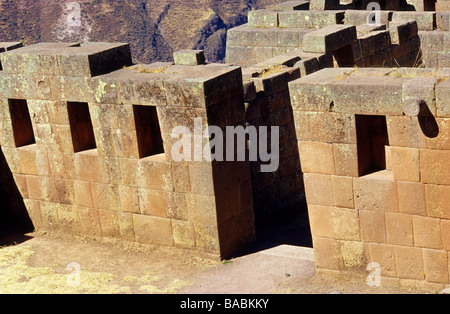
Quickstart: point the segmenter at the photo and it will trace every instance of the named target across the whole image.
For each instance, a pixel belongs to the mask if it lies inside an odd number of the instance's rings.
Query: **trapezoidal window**
[[[26,100],[12,99],[8,100],[12,124],[13,134],[16,147],[20,147],[28,145],[35,144],[35,140],[31,118]]]
[[[358,160],[359,176],[369,175],[368,174],[386,169],[386,145],[389,145],[389,141],[387,127],[386,118],[385,116],[365,115],[356,115],[357,150],[358,156]]]
[[[88,103],[82,102],[68,102],[67,105],[71,132],[74,151],[75,153],[97,148],[96,144],[93,127],[89,110],[89,106]]]
[[[134,113],[138,147],[140,158],[144,158],[150,156],[164,153],[164,150],[160,127],[156,107],[154,106],[150,106],[134,105],[133,108]]]

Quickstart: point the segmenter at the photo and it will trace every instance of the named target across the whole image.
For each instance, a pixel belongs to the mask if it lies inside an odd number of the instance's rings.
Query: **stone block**
[[[205,55],[203,50],[181,50],[173,53],[174,61],[176,65],[187,65],[192,66],[201,65],[206,63],[206,60]]]
[[[101,236],[102,234],[100,217],[98,209],[88,208],[82,207],[78,207],[77,209],[79,214],[82,231],[82,233],[87,235],[94,236]]]
[[[311,141],[348,144],[355,144],[356,142],[355,121],[353,115],[331,113],[295,111],[294,116],[297,134],[297,138],[302,141]]]
[[[437,116],[440,117],[450,117],[450,80],[446,80],[446,81],[439,84],[435,87],[436,92],[437,112]]]
[[[423,184],[418,182],[410,182],[398,181],[397,186],[399,202],[399,212],[414,215],[420,215],[427,216],[427,211],[425,197],[425,189]]]
[[[390,23],[389,30],[391,36],[391,40],[392,44],[400,44],[413,37],[417,35],[418,33],[418,26],[416,21],[408,20],[406,21],[399,21]]]
[[[310,205],[326,205],[331,206],[335,205],[334,198],[331,176],[327,175],[314,174],[306,173],[304,176],[305,193],[307,202]]]
[[[174,242],[173,235],[171,220],[157,217],[153,217],[144,215],[133,214],[133,220],[134,230],[137,242],[146,244],[150,244],[163,245],[173,246]]]
[[[152,160],[152,157],[144,159],[140,160],[140,167],[142,167],[142,174],[144,183],[144,187],[151,189],[156,189],[168,191],[173,191],[173,185],[171,169],[171,165],[170,163]]]
[[[42,223],[42,227],[47,230],[55,230],[59,228],[60,226],[60,222],[58,214],[58,210],[61,206],[61,205],[55,202],[40,202],[40,208]]]
[[[245,66],[250,66],[255,64],[256,62],[256,52],[255,47],[239,47],[227,46],[226,53],[226,57],[225,62],[228,64],[238,65]]]
[[[427,146],[431,149],[450,150],[450,119],[446,118],[436,118],[431,125],[434,130],[434,135],[427,138]],[[433,136],[437,134],[434,138]]]
[[[398,212],[398,207],[397,186],[392,174],[388,171],[382,171],[354,179],[355,199],[355,204],[357,209],[376,210],[388,212]]]
[[[387,240],[389,244],[399,245],[406,246],[413,246],[414,244],[413,226],[412,221],[412,216],[407,214],[387,212],[385,214],[386,224],[386,228]]]
[[[135,240],[134,228],[133,223],[133,214],[129,213],[118,212],[118,222],[121,239],[134,242]]]
[[[450,220],[441,220],[442,242],[443,240],[443,249],[447,251],[450,251]]]
[[[437,184],[450,185],[450,163],[448,163],[450,156],[450,151],[446,150],[421,150],[420,155],[420,165],[422,182],[427,183],[433,184]]]
[[[360,221],[361,235],[362,241],[367,242],[383,243],[387,243],[386,228],[385,213],[380,211],[366,210],[359,210],[360,217]]]
[[[324,174],[335,175],[335,169],[333,148],[332,144],[317,142],[307,142],[299,141],[299,151],[302,170],[305,173],[311,173]]]
[[[56,203],[59,202],[59,196],[57,191],[56,184],[54,179],[49,177],[31,176],[26,176],[28,195],[30,199],[39,200],[48,202],[52,202]]]
[[[403,115],[403,111],[398,106],[402,99],[402,86],[403,82],[401,79],[393,77],[368,77],[363,80],[357,76],[351,76],[338,80],[331,84],[331,88],[336,112],[370,115]]]
[[[216,224],[210,225],[194,222],[194,230],[196,238],[196,248],[203,252],[207,252],[213,254],[220,255],[221,253],[219,238],[218,229]]]
[[[330,84],[334,82],[339,77],[353,70],[335,69],[324,69],[288,83],[289,87],[292,107],[294,111],[330,112],[334,103]]]
[[[211,225],[217,224],[217,220],[216,205],[215,199],[213,196],[194,194],[186,194],[186,199],[187,203],[188,213],[190,221],[204,225]]]
[[[431,77],[419,77],[407,81],[403,84],[402,97],[403,102],[404,112],[407,116],[418,116],[427,112],[436,112],[435,93],[435,87],[439,81],[437,78]]]
[[[177,193],[165,192],[166,196],[167,208],[167,217],[173,219],[179,220],[188,221],[188,211],[187,207],[186,194],[184,193]]]
[[[374,12],[369,10],[346,10],[345,13],[345,21],[344,23],[348,25],[367,25],[368,20],[370,16],[374,14]],[[391,19],[393,11],[380,11],[380,21],[379,21],[381,25],[387,25]],[[376,22],[372,20],[371,22]]]
[[[138,190],[137,188],[123,186],[119,186],[119,192],[121,204],[121,208],[123,212],[136,213],[140,213],[139,195]]]
[[[194,163],[189,165],[189,171],[191,186],[191,191],[197,194],[207,195],[211,196],[215,194],[212,188],[211,190],[211,184],[213,184],[213,169],[211,164],[205,163]]]
[[[378,52],[386,49],[390,47],[390,37],[389,32],[385,30],[375,31],[368,34],[364,35],[358,37],[358,41],[361,53],[361,57],[366,57],[371,56]]]
[[[450,209],[448,205],[450,201],[450,187],[443,185],[436,185],[428,184],[425,186],[425,190],[427,205],[428,216],[438,218],[446,219],[450,219]]]
[[[422,256],[422,250],[419,248],[399,246],[394,246],[396,264],[397,274],[399,278],[420,280],[424,280],[424,268]]]
[[[343,47],[348,46],[355,42],[357,38],[356,28],[355,26],[341,25],[334,25],[330,26],[327,26],[319,30],[311,32],[305,35],[303,39],[302,49],[306,52],[323,53],[330,53],[339,49]]]
[[[139,204],[141,213],[145,215],[164,218],[167,218],[167,208],[166,195],[164,191],[160,190],[139,189]]]
[[[353,181],[353,177],[337,176],[332,176],[331,179],[334,198],[334,204],[339,207],[344,208],[354,208],[354,200]]]
[[[101,182],[101,178],[102,174],[101,175],[100,159],[97,150],[91,150],[79,153],[75,155],[74,164],[76,174],[78,179],[85,181],[96,182]]]
[[[381,268],[381,273],[385,276],[392,277],[396,277],[397,274],[396,269],[395,257],[394,246],[380,243],[372,243],[369,245],[370,255],[370,260],[379,264]]]
[[[419,216],[412,216],[413,227],[414,237],[414,246],[419,247],[434,249],[443,249],[442,239],[441,226],[440,219],[436,218],[425,217]]]
[[[437,29],[440,30],[446,31],[450,31],[450,12],[436,12],[436,19]]]
[[[76,204],[75,193],[74,189],[73,182],[72,180],[62,179],[55,179],[55,182],[60,204],[65,204],[72,205]]]
[[[91,191],[90,182],[86,181],[83,181],[75,180],[73,181],[75,200],[75,204],[78,205],[82,207],[93,207],[94,205]]]
[[[118,213],[119,212],[110,210],[100,209],[99,212],[100,221],[101,225],[102,237],[120,238],[120,231],[118,219]]]
[[[395,180],[417,182],[421,181],[420,180],[420,168],[419,153],[419,149],[402,147],[391,146],[391,164]]]
[[[338,144],[334,143],[333,146],[336,174],[341,176],[358,177],[359,173],[358,157],[357,144]]]
[[[278,12],[264,9],[259,9],[261,10],[249,11],[248,14],[248,23],[250,27],[265,28],[277,28],[278,26]]]
[[[172,226],[174,243],[176,246],[187,247],[191,248],[195,247],[195,238],[193,225],[189,222],[176,220],[172,220]]]
[[[386,116],[387,121],[389,140],[391,146],[405,147],[416,148],[427,148],[427,137],[423,133],[421,125],[422,123],[416,118],[412,118],[404,116]]]
[[[309,208],[309,213],[311,221],[311,228],[313,236],[318,237],[316,236],[345,240],[349,240],[360,241],[360,233],[358,212],[356,210],[352,209],[339,208],[331,206],[321,206],[311,205]]]
[[[407,20],[412,20],[417,22],[418,29],[422,31],[431,31],[435,29],[436,21],[436,12],[412,12],[408,11],[400,12],[402,11],[397,11],[393,13],[392,22],[402,21]]]
[[[425,275],[425,279],[430,282],[441,283],[445,284],[449,283],[448,253],[444,251],[427,249],[423,249],[422,254],[423,252],[423,260]]]
[[[300,11],[283,11],[278,14],[279,24],[279,28],[314,29],[318,29],[326,26],[338,24],[342,23],[343,19],[344,19],[345,11],[319,11],[304,10]]]
[[[109,184],[95,183],[91,183],[91,189],[93,202],[95,208],[100,209],[105,209],[117,211],[121,211],[121,206],[120,197],[119,193],[118,186]]]
[[[333,239],[318,237],[313,237],[313,243],[316,260],[316,265],[319,269],[340,270],[344,268],[344,262],[342,256],[341,246],[340,241]]]

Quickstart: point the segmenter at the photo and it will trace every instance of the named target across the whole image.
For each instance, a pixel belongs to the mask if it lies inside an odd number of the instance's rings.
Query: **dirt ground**
[[[329,294],[333,293],[350,294],[402,294],[431,292],[385,287],[369,287],[365,282],[324,278],[316,275],[313,249],[291,245],[280,245],[254,251],[232,260],[220,262],[192,251],[173,248],[163,248],[112,241],[98,240],[60,234],[39,232],[8,239],[9,243],[0,247],[0,293],[53,294],[81,293],[86,294],[113,294],[117,293],[146,294]]]

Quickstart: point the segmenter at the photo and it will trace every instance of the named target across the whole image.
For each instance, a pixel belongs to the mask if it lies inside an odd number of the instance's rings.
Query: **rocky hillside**
[[[40,42],[71,41],[94,41],[127,42],[131,44],[135,61],[147,63],[155,61],[171,61],[173,51],[181,49],[205,49],[209,62],[217,62],[223,60],[225,51],[226,33],[227,29],[245,22],[248,10],[264,7],[282,0],[124,0],[120,1],[112,0],[0,0],[0,41],[21,41],[25,44]]]

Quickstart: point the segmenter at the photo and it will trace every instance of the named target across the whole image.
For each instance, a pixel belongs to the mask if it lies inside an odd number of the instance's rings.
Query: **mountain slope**
[[[124,0],[120,1],[108,0],[80,0],[76,2],[72,0],[0,0],[0,41],[21,41],[25,44],[40,42],[71,41],[94,41],[127,42],[131,44],[133,55],[136,62],[171,61],[173,51],[183,49],[205,49],[209,62],[218,62],[223,60],[225,51],[226,33],[227,29],[246,22],[247,12],[252,9],[280,2],[281,0],[154,0]]]

